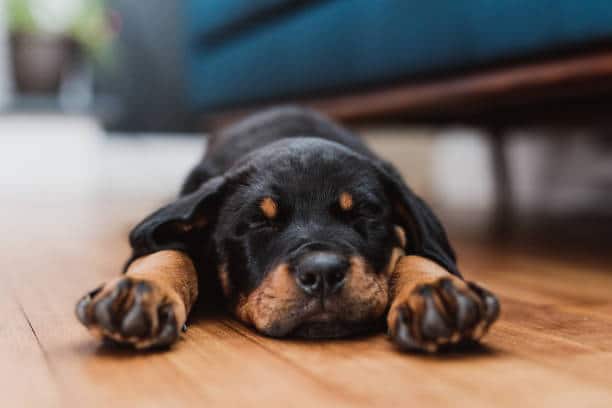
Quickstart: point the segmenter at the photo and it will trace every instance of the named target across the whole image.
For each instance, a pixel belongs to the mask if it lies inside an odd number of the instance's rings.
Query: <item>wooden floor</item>
[[[610,264],[598,259],[567,261],[562,255],[552,258],[495,247],[457,242],[463,273],[498,293],[502,302],[502,316],[480,349],[437,356],[399,354],[382,334],[353,340],[309,342],[263,338],[230,319],[195,319],[181,341],[169,352],[135,353],[105,348],[96,343],[75,320],[73,309],[76,299],[85,291],[116,275],[128,253],[125,236],[130,225],[158,204],[160,196],[112,194],[103,189],[84,194],[42,193],[37,195],[4,197],[0,217],[0,342],[0,394],[2,406],[120,407],[193,405],[198,406],[405,406],[502,407],[506,406],[577,407],[612,407],[612,274]]]

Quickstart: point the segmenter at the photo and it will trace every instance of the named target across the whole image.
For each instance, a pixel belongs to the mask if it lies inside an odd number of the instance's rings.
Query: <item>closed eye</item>
[[[357,210],[358,214],[364,217],[369,218],[379,218],[383,212],[383,208],[379,205],[373,202],[364,202],[358,206]]]
[[[355,221],[359,219],[377,219],[381,217],[384,211],[382,207],[374,202],[366,201],[361,201],[349,209],[344,209],[337,203],[333,203],[330,208],[330,212],[336,217],[347,222]]]
[[[271,220],[263,218],[259,218],[248,221],[241,221],[236,225],[235,230],[235,235],[241,236],[245,234],[250,231],[259,231],[267,229],[272,229],[276,227]]]
[[[254,220],[248,223],[249,230],[250,229],[254,230],[256,229],[260,229],[272,226],[272,222],[270,220],[266,219],[261,219],[257,220]]]

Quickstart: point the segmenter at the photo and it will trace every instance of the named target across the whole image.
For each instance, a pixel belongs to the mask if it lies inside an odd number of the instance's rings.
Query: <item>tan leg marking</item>
[[[133,262],[128,269],[126,275],[134,278],[148,281],[157,284],[165,292],[172,295],[176,300],[184,304],[185,314],[189,314],[188,313],[195,302],[198,294],[198,279],[194,264],[191,259],[183,252],[172,250],[164,250],[138,259]]]

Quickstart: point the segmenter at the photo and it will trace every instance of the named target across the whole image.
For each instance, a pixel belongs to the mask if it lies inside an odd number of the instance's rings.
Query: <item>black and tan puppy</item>
[[[130,241],[133,251],[124,275],[85,295],[76,306],[79,320],[96,335],[142,348],[168,345],[176,341],[198,294],[217,290],[236,317],[263,334],[276,337],[297,336],[312,338],[345,336],[377,327],[385,320],[392,340],[402,349],[434,351],[441,346],[480,339],[499,315],[499,306],[495,296],[480,287],[462,279],[443,228],[425,203],[406,186],[394,168],[371,152],[356,136],[314,112],[295,108],[279,108],[256,115],[212,137],[206,155],[187,178],[179,198],[146,218],[131,232]]]

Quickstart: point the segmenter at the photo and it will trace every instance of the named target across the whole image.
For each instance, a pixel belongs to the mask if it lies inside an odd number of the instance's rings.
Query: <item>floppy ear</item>
[[[453,274],[461,276],[456,265],[456,256],[449,242],[445,231],[441,224],[426,203],[409,189],[397,171],[389,163],[381,162],[375,164],[381,174],[388,196],[392,202],[393,212],[393,221],[404,229],[406,236],[406,246],[405,250],[407,255],[419,255],[434,261]]]
[[[184,251],[188,254],[193,250],[194,244],[205,239],[205,235],[207,228],[216,216],[227,184],[224,176],[218,176],[207,181],[194,191],[180,197],[175,201],[156,211],[141,222],[130,232],[130,242],[133,252],[131,258],[127,263],[126,267],[137,258],[157,251],[171,249]]]

